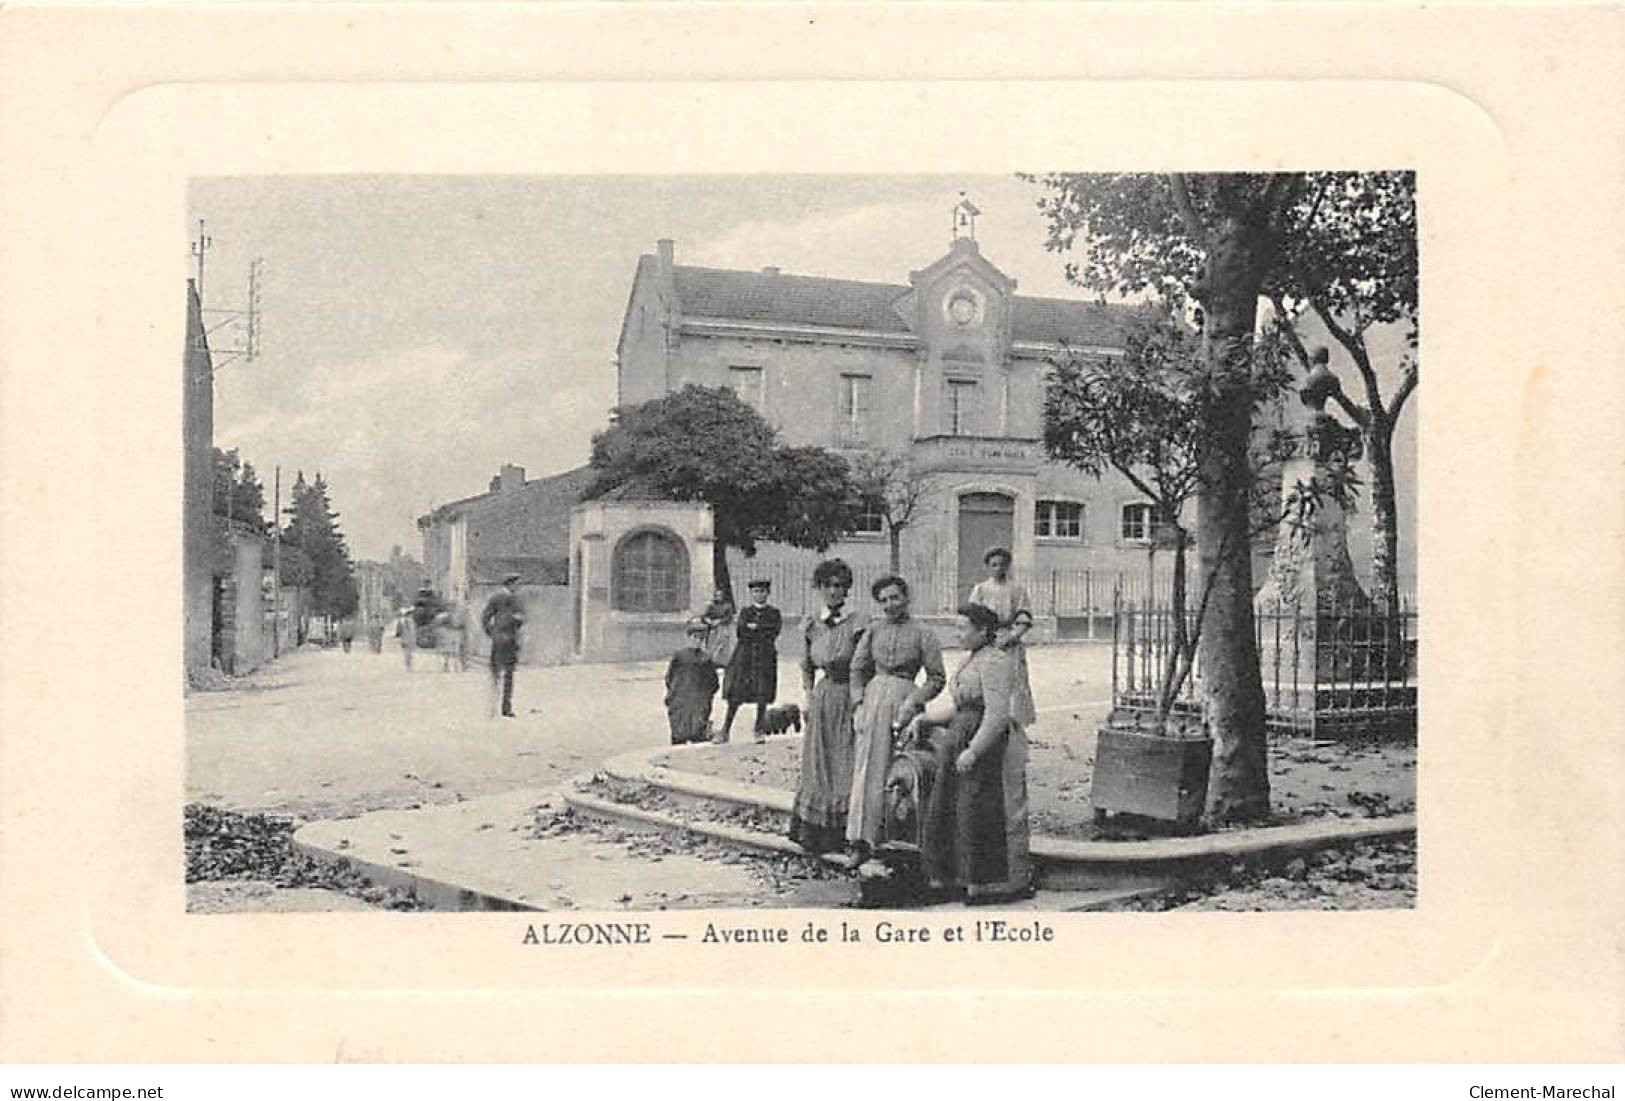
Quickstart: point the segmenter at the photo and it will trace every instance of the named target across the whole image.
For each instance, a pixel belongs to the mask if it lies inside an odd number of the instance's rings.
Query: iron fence
[[[1316,608],[1278,603],[1254,609],[1254,632],[1269,726],[1272,730],[1316,734],[1340,728],[1413,730],[1417,697],[1418,615],[1413,597],[1404,594],[1395,615],[1362,596],[1322,601]],[[1172,608],[1162,599],[1137,600],[1118,594],[1112,619],[1112,696],[1114,705],[1144,710],[1160,706],[1163,678],[1177,649]],[[1198,646],[1189,674],[1177,693],[1172,709],[1187,714],[1199,711],[1203,665]],[[1194,635],[1197,626],[1194,613],[1187,611],[1187,636]]]

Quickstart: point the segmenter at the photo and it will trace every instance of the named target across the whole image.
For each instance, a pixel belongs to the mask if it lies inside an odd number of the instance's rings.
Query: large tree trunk
[[[1399,610],[1399,590],[1397,572],[1397,519],[1392,452],[1392,429],[1385,424],[1374,423],[1366,434],[1372,473],[1372,582],[1371,595],[1374,603],[1391,619],[1397,617]]]
[[[901,529],[889,525],[889,570],[891,574],[898,576],[901,572],[901,566],[900,543]]]
[[[726,592],[731,600],[733,596],[730,573],[727,561],[727,546],[720,538],[713,541],[712,552],[713,588]]]
[[[1213,576],[1211,597],[1200,639],[1206,717],[1216,746],[1209,810],[1217,821],[1250,821],[1268,815],[1270,798],[1263,689],[1254,628],[1250,532],[1250,471],[1248,457],[1252,411],[1250,387],[1252,342],[1266,241],[1262,228],[1232,217],[1220,228],[1209,251],[1203,291],[1206,320],[1202,347],[1217,388],[1202,465],[1204,486],[1199,498],[1198,552],[1203,574]]]

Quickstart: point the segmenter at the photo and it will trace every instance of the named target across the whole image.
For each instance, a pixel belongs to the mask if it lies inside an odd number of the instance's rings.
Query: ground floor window
[[[1034,533],[1036,537],[1083,540],[1084,529],[1084,505],[1074,502],[1041,500],[1036,503]]]
[[[853,530],[855,534],[874,535],[884,534],[884,521],[881,504],[877,499],[871,497],[864,500],[861,505]]]
[[[613,606],[619,610],[638,612],[668,612],[682,610],[686,603],[689,587],[687,554],[681,542],[670,534],[657,531],[642,531],[629,536],[616,549],[613,564],[614,593]]]
[[[1153,531],[1153,507],[1147,503],[1132,503],[1123,506],[1121,513],[1121,538],[1123,542],[1145,543],[1150,541]]]

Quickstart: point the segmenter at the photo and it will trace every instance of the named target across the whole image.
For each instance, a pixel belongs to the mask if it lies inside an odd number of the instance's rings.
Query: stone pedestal
[[[1281,523],[1269,572],[1255,600],[1261,668],[1272,727],[1318,732],[1323,718],[1356,719],[1355,728],[1369,720],[1391,726],[1402,710],[1414,729],[1414,688],[1410,683],[1401,623],[1390,621],[1360,586],[1348,549],[1346,508],[1327,490],[1362,453],[1360,431],[1340,424],[1320,407],[1338,384],[1322,367],[1308,378],[1301,393],[1311,412],[1303,424],[1301,450],[1283,466],[1281,502],[1287,518]],[[1310,508],[1295,507],[1310,485],[1320,487]]]

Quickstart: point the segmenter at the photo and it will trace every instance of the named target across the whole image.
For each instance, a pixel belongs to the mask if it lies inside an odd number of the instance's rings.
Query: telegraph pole
[[[201,217],[198,221],[198,238],[192,243],[191,251],[197,262],[196,289],[201,304],[203,296],[205,257],[205,253],[212,244],[212,240],[205,232],[205,223]]]
[[[280,572],[281,550],[280,465],[275,466],[272,557],[273,562],[273,657],[278,657],[280,652],[281,619],[280,612],[281,570]]]

